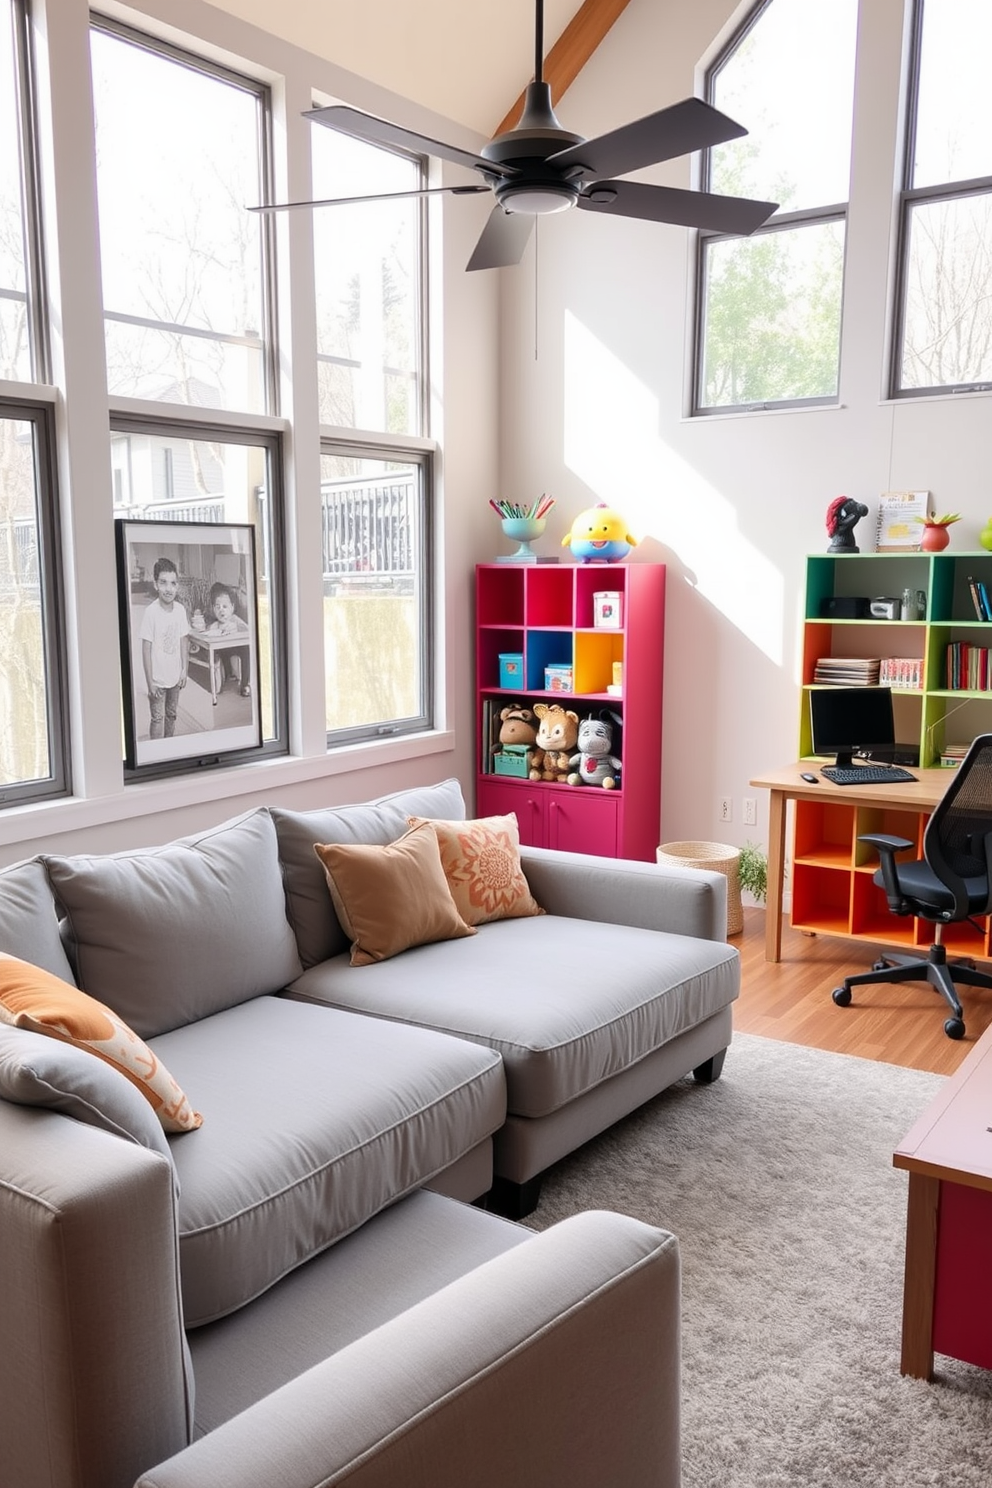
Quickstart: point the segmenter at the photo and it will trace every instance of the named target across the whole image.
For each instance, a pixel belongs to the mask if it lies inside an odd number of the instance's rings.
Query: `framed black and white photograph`
[[[258,626],[253,525],[117,519],[116,536],[126,763],[131,768],[202,758],[262,745],[258,680]]]

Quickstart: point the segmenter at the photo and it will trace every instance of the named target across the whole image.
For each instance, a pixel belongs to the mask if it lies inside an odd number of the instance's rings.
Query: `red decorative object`
[[[920,546],[923,551],[934,552],[942,551],[948,546],[950,539],[948,528],[946,524],[924,523]]]

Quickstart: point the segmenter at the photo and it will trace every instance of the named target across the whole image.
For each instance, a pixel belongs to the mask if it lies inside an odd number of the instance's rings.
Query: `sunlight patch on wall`
[[[598,500],[618,508],[638,540],[649,536],[666,545],[682,561],[690,583],[775,664],[783,663],[784,579],[779,570],[739,530],[736,511],[726,498],[660,438],[657,397],[570,312],[566,312],[564,347],[564,460]]]

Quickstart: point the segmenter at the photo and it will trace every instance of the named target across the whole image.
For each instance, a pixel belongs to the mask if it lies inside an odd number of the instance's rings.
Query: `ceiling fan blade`
[[[305,200],[248,207],[247,211],[262,214],[273,213],[295,209],[312,208],[334,205],[359,204],[370,202],[399,200],[409,198],[424,197],[447,193],[455,195],[464,195],[488,192],[491,188],[482,184],[460,186],[411,189],[407,191],[384,193],[313,200]]]
[[[532,215],[521,213],[509,213],[497,204],[490,215],[466,268],[467,271],[504,267],[518,264],[529,241],[535,220]]]
[[[548,158],[557,167],[583,165],[587,175],[593,178],[621,175],[748,134],[746,129],[699,98],[692,97],[601,136],[570,147]]]
[[[510,175],[514,172],[472,153],[346,106],[334,105],[305,111],[304,117],[338,131],[368,142],[398,147],[417,153],[426,154],[497,176]]]
[[[614,215],[685,226],[737,235],[749,235],[777,210],[777,204],[749,199],[619,180],[597,181],[578,196],[578,208]]]

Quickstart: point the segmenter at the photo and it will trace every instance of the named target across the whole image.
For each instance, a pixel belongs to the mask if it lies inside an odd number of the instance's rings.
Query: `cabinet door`
[[[611,792],[592,786],[548,791],[546,802],[547,826],[547,846],[559,850],[615,857],[618,851],[618,827],[619,799]]]
[[[528,846],[547,847],[544,805],[541,786],[526,783],[512,784],[487,776],[477,782],[477,815],[482,816],[516,814],[521,843]]]

